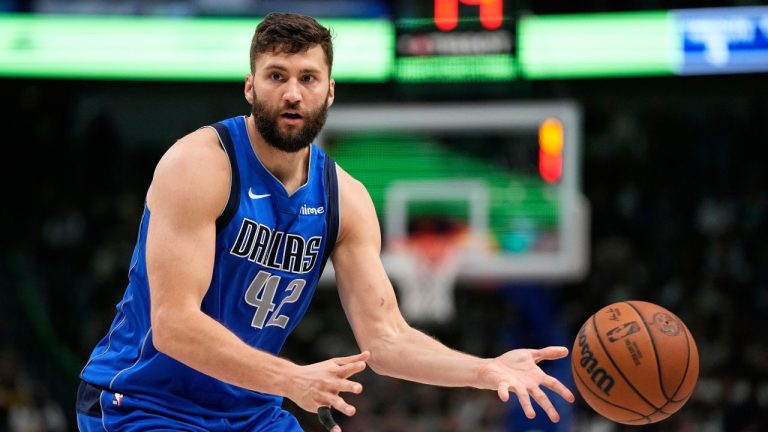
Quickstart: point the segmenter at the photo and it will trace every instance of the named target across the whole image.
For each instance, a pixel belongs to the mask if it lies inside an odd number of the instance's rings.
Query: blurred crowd
[[[458,286],[456,292],[459,319],[445,325],[425,326],[424,330],[452,346],[488,357],[519,346],[571,345],[577,329],[592,312],[613,301],[637,299],[659,303],[678,314],[694,334],[701,356],[701,377],[691,401],[667,422],[639,429],[646,431],[768,431],[768,327],[762,318],[768,315],[768,252],[767,239],[768,183],[765,178],[768,106],[768,88],[758,86],[751,92],[718,93],[692,100],[688,91],[673,91],[677,83],[665,81],[654,95],[639,87],[620,96],[588,94],[589,86],[558,92],[581,100],[584,110],[583,190],[591,205],[591,269],[585,281],[552,286],[512,284],[493,287]],[[74,430],[73,411],[77,374],[111,319],[126,282],[126,269],[138,225],[143,197],[157,159],[174,138],[142,148],[127,147],[108,111],[93,111],[90,116],[77,116],[77,91],[53,91],[54,85],[18,81],[4,109],[5,130],[18,155],[4,161],[10,178],[2,184],[6,204],[0,222],[5,226],[0,251],[0,334],[0,431],[28,432]],[[557,426],[524,419],[516,403],[500,404],[493,393],[467,389],[440,389],[379,377],[368,371],[360,376],[367,391],[351,398],[359,414],[343,423],[347,431],[504,431],[508,430],[611,431],[626,430],[595,415],[583,403],[561,408],[564,420]],[[319,290],[308,315],[289,342],[284,355],[301,363],[355,352],[356,348],[332,286]],[[318,430],[314,417],[286,403],[309,431]],[[573,389],[566,361],[547,366]]]
[[[758,431],[768,427],[768,327],[762,319],[768,312],[768,248],[763,240],[768,234],[768,183],[766,177],[768,130],[766,124],[768,87],[759,79],[738,82],[736,77],[724,77],[718,86],[712,86],[715,80],[697,79],[685,91],[670,81],[653,93],[642,87],[622,96],[605,97],[587,113],[587,152],[584,159],[585,193],[593,207],[592,270],[588,279],[573,294],[572,309],[635,297],[655,302],[675,311],[691,329],[701,353],[701,377],[694,397],[685,411],[690,420],[689,430]]]

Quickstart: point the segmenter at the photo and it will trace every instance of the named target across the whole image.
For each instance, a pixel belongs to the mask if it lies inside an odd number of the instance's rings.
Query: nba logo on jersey
[[[123,398],[123,394],[119,393],[115,393],[113,397],[112,405],[119,406],[121,406]]]

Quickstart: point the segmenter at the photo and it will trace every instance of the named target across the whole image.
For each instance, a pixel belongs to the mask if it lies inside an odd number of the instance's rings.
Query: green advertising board
[[[251,39],[258,19],[140,17],[49,15],[10,15],[0,15],[0,76],[15,77],[76,78],[217,81],[241,81],[249,71],[248,54]],[[387,20],[328,19],[321,22],[333,29],[335,47],[334,78],[340,81],[379,82],[390,79],[392,64],[392,29]]]

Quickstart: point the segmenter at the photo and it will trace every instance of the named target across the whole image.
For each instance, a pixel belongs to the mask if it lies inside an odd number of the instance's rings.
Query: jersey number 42
[[[261,329],[267,326],[276,326],[282,328],[286,328],[290,318],[288,316],[280,314],[281,309],[287,304],[294,303],[299,299],[307,281],[303,279],[295,279],[291,281],[285,289],[288,294],[277,306],[274,302],[275,296],[280,283],[281,277],[262,270],[256,276],[251,283],[245,294],[245,299],[246,303],[257,308],[250,326]]]

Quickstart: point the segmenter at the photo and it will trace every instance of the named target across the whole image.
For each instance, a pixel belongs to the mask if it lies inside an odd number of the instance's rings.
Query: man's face
[[[252,106],[252,112],[257,129],[265,141],[271,146],[286,152],[296,152],[308,146],[321,130],[326,120],[328,107],[333,103],[334,83],[330,79],[323,49],[318,45],[306,51],[294,54],[276,53],[265,53],[258,56],[255,63],[254,75],[246,80],[246,97]]]

